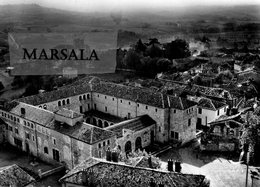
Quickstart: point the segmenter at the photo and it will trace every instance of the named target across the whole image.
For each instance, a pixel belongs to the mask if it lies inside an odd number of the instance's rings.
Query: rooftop
[[[0,168],[0,186],[17,186],[22,187],[34,182],[35,180],[35,179],[22,169],[18,166],[15,164],[12,165],[3,167]]]
[[[64,117],[71,118],[72,119],[77,118],[81,116],[83,116],[83,115],[74,111],[64,108],[63,108],[53,113],[60,115]]]
[[[201,98],[198,103],[198,106],[204,108],[211,109],[209,110],[214,110],[214,111],[219,109],[220,108],[224,108],[222,107],[227,106],[227,104],[223,102],[218,101],[211,99],[205,98]]]
[[[55,101],[60,99],[69,97],[81,94],[88,92],[91,90],[89,82],[94,78],[92,77],[88,77],[81,80],[75,82],[75,83],[61,87],[57,90],[42,93],[35,95],[30,96],[18,99],[18,101],[33,105],[39,105],[41,104],[50,102]]]
[[[89,144],[93,144],[97,142],[111,137],[114,136],[114,133],[88,124],[80,122],[77,123],[73,126],[55,121],[54,114],[53,112],[34,106],[23,103],[19,103],[19,104],[12,109],[11,109],[10,113],[12,113],[22,117],[26,119],[37,123],[41,125],[72,137],[74,138],[82,141]],[[25,108],[25,114],[21,116],[21,108]]]
[[[109,127],[106,128],[106,130],[109,130],[115,132],[118,138],[123,136],[123,129],[128,129],[135,132],[145,128],[153,125],[157,123],[152,119],[152,118],[147,115],[144,115],[133,119],[127,120]]]
[[[186,186],[194,186],[192,187],[200,186],[205,178],[205,176],[201,175],[184,174],[153,169],[147,168],[137,167],[131,166],[121,163],[116,163],[94,158],[89,158],[77,166],[60,179],[61,182],[66,182],[80,185],[84,185],[84,179],[86,175],[91,177],[93,184],[100,184],[101,181],[111,186],[119,186],[124,184],[128,184],[130,186],[147,186],[152,182],[157,185],[162,184],[169,186],[183,187]],[[89,177],[86,178],[89,179]]]
[[[180,110],[184,110],[196,105],[197,105],[197,103],[186,99],[186,98],[172,96],[168,96],[169,104],[169,105],[171,108],[175,108]]]
[[[51,124],[50,123],[50,128],[59,132],[63,134],[67,135],[76,139],[84,142],[91,145],[101,141],[104,140],[108,139],[116,135],[111,131],[107,130],[82,122],[84,123],[77,123],[73,126],[68,125],[63,123],[63,124],[59,122],[55,121]]]

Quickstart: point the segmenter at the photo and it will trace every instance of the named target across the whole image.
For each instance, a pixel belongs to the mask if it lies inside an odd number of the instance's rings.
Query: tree
[[[172,43],[167,43],[165,47],[166,49],[165,53],[165,57],[171,60],[173,59],[189,57],[191,54],[190,50],[189,49],[189,45],[185,40],[179,39],[177,39],[171,42]]]

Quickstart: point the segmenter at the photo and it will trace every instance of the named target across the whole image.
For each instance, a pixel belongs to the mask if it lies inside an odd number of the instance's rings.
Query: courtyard
[[[179,160],[182,164],[182,168],[181,173],[197,174],[201,174],[206,176],[206,178],[210,180],[210,187],[244,187],[246,180],[246,165],[238,163],[238,156],[228,154],[212,153],[205,153],[196,151],[197,142],[192,144],[184,147],[178,148],[173,148],[157,156],[164,162],[163,167],[167,168],[167,163],[168,159]],[[255,170],[258,168],[249,166],[248,183],[247,187],[255,187],[260,186],[260,180],[255,179],[252,186],[252,181],[250,173],[250,170]]]

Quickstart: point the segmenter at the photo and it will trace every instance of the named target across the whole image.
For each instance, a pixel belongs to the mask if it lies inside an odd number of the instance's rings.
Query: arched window
[[[82,96],[79,96],[79,100],[81,101],[82,100]]]
[[[97,125],[97,122],[95,118],[93,118],[93,125]]]
[[[44,147],[44,153],[47,154],[48,154],[48,148],[46,147]]]
[[[83,95],[83,99],[86,100],[86,95]]]
[[[61,101],[58,101],[58,106],[61,106]]]
[[[62,104],[65,105],[66,104],[65,100],[62,100]]]
[[[67,100],[67,104],[70,104],[70,100],[68,98]]]
[[[105,121],[104,124],[105,127],[108,127],[109,125],[107,121]]]
[[[90,94],[87,94],[87,99],[90,99]]]
[[[103,126],[103,124],[101,120],[98,120],[98,126],[102,128]]]

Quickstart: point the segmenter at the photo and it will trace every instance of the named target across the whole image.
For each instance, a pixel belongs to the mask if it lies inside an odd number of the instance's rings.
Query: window
[[[146,106],[146,109],[148,109],[148,106]]]
[[[198,114],[202,114],[202,109],[200,108],[198,108]]]
[[[139,107],[139,104],[137,104],[137,107]]]
[[[179,133],[177,132],[175,132],[175,139],[178,140],[179,138]]]
[[[155,112],[157,112],[157,108],[156,107]]]
[[[13,131],[13,127],[11,126],[9,126],[9,131],[13,132],[11,131]]]
[[[191,119],[188,119],[188,126],[192,125],[191,124]]]
[[[110,145],[110,140],[107,140],[107,144]]]
[[[128,119],[132,118],[131,117],[131,113],[128,113]]]
[[[86,95],[83,95],[83,100],[86,100]]]
[[[217,115],[219,115],[219,109],[217,112]]]
[[[47,109],[47,105],[46,104],[42,106],[44,107],[42,108]]]
[[[174,109],[173,113],[176,113],[176,109]]]
[[[20,119],[18,118],[17,117],[17,122],[20,123]]]
[[[99,97],[99,93],[97,96]]]
[[[26,139],[30,139],[30,135],[27,131],[25,134]]]
[[[174,131],[171,131],[171,138],[178,140],[179,138],[179,133]]]
[[[129,102],[129,105],[131,105],[131,102]]]
[[[67,100],[67,104],[70,104],[70,100],[68,98]]]
[[[79,100],[81,101],[82,100],[82,96],[79,96]]]
[[[61,106],[61,101],[58,101],[58,106]]]
[[[114,98],[111,99],[114,101]]]
[[[107,96],[105,96],[105,99],[107,99]]]
[[[32,137],[32,141],[35,141],[35,138],[33,134]]]
[[[54,146],[55,144],[56,146],[56,139],[54,138],[52,138]]]
[[[105,147],[106,143],[107,142],[103,142],[103,147]]]
[[[87,99],[90,99],[90,94],[87,94]]]
[[[62,99],[62,104],[65,105],[66,104],[64,99],[63,101]]]
[[[98,147],[99,148],[101,148],[101,144],[99,142]]]
[[[161,132],[161,126],[159,126],[159,132]]]
[[[33,123],[31,123],[31,127],[33,130],[34,126]]]
[[[15,133],[18,134],[19,134],[18,128],[15,128]]]
[[[97,107],[96,104],[94,104],[94,108],[96,111]]]
[[[47,154],[48,154],[48,148],[46,147],[44,147],[44,153]]]
[[[119,101],[122,103],[122,100]]]
[[[224,112],[226,112],[226,107],[224,107]]]
[[[16,122],[16,117],[14,117],[14,122]]]
[[[105,107],[105,111],[107,112],[107,107]]]

